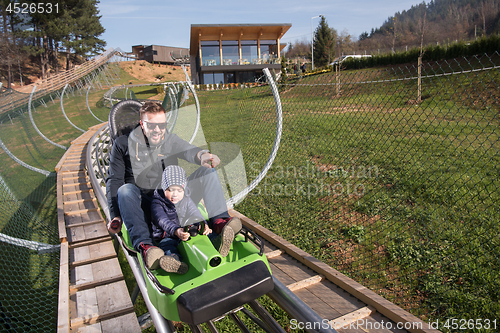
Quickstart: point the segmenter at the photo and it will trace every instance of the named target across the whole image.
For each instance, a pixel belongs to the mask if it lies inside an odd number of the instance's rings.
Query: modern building
[[[132,47],[132,52],[135,56],[137,60],[145,60],[151,63],[172,64],[170,65],[176,64],[189,63],[189,49],[185,48],[174,47],[155,45],[137,45]]]
[[[281,45],[279,41],[290,28],[292,24],[240,24],[236,25],[226,24],[213,25],[193,24],[191,28],[190,51],[191,78],[194,84],[234,83],[251,82],[263,74],[262,70],[267,67],[278,72],[281,70],[281,51],[287,45]]]

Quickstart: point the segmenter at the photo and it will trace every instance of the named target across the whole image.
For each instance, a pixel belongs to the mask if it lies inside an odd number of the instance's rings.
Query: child
[[[159,263],[161,268],[168,272],[172,272],[182,274],[186,273],[188,269],[188,265],[181,261],[181,257],[177,249],[177,246],[181,240],[185,241],[189,239],[190,234],[184,231],[181,225],[188,219],[205,223],[203,218],[197,207],[186,192],[186,187],[187,181],[185,172],[180,166],[174,165],[170,165],[163,170],[161,185],[162,189],[156,189],[151,207],[153,224],[152,226],[153,234],[153,239],[158,243],[160,248],[164,251],[165,255],[160,258]],[[241,230],[241,222],[234,218],[224,224],[229,227],[221,229],[221,234],[220,247],[219,251],[223,257],[227,256],[232,242],[236,233],[235,229]],[[209,235],[213,231],[205,224],[204,235]]]

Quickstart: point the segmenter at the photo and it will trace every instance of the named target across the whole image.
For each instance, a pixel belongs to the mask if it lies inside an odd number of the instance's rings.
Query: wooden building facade
[[[281,69],[281,50],[287,45],[281,45],[280,40],[290,28],[292,24],[244,24],[232,25],[228,24],[210,25],[192,24],[191,28],[190,51],[191,79],[194,84],[220,84],[250,82],[263,75],[262,68],[274,69],[278,73]]]
[[[170,65],[176,64],[189,63],[189,49],[185,48],[155,45],[137,45],[132,47],[132,52],[135,56],[137,60],[145,60],[151,63],[171,64]]]

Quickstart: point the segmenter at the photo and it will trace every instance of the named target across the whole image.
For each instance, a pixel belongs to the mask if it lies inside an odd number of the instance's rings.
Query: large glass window
[[[203,84],[223,84],[224,82],[224,73],[204,73],[203,76]]]
[[[277,44],[276,40],[261,40],[260,43],[261,55],[262,63],[272,63],[276,61],[278,52],[277,51]]]
[[[214,82],[214,77],[213,73],[204,73],[203,76],[203,84],[213,84]]]
[[[239,52],[238,41],[221,41],[222,43],[222,49],[223,65],[237,65],[239,62]]]
[[[217,41],[201,41],[202,65],[203,66],[211,66],[220,65],[220,55],[219,42]]]
[[[223,84],[224,82],[224,73],[214,73],[214,83],[217,84]]]
[[[235,80],[235,73],[233,72],[226,72],[225,75],[225,83],[233,83],[237,82]]]
[[[242,57],[241,64],[257,64],[259,63],[258,54],[257,41],[253,41],[243,40],[245,41],[241,41],[241,47]]]
[[[255,71],[249,71],[247,72],[239,72],[238,75],[239,82],[255,82],[256,75]]]

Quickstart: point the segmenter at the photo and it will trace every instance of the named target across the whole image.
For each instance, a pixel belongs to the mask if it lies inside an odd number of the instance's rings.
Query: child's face
[[[184,196],[184,189],[180,186],[176,185],[172,185],[163,193],[165,193],[165,197],[175,204],[182,200]]]

